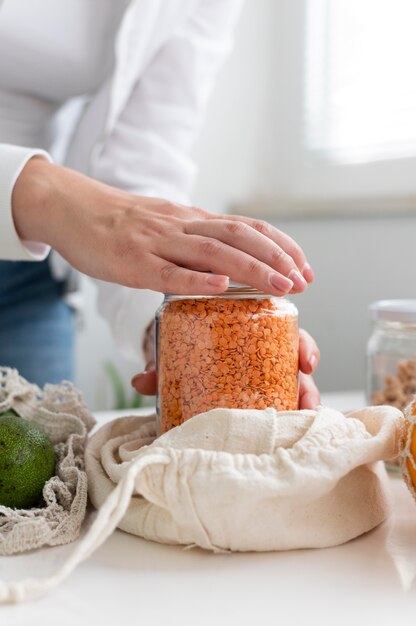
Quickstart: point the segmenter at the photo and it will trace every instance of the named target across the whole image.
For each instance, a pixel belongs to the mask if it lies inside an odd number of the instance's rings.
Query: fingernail
[[[313,355],[309,358],[308,363],[311,369],[311,371],[314,371],[316,367],[317,363],[317,357],[314,355]]]
[[[146,376],[147,372],[145,370],[145,372],[135,375],[131,380],[131,385],[133,386],[141,380]]]
[[[303,268],[303,276],[308,283],[312,283],[315,278],[315,276],[314,272],[309,264],[310,263],[305,263],[304,267]]]
[[[227,287],[229,282],[229,278],[228,276],[216,275],[212,275],[207,278],[207,284],[208,284],[215,287],[223,287],[225,290]]]
[[[283,293],[288,293],[292,288],[294,284],[291,280],[281,275],[282,274],[275,273],[270,276],[270,282],[273,287]]]
[[[293,269],[289,274],[289,278],[291,279],[296,290],[301,291],[302,291],[307,287],[307,283],[305,279],[303,277],[298,271]]]

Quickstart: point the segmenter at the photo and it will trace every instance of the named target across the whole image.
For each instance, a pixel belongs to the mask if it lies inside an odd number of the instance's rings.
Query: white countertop
[[[385,625],[413,623],[416,613],[416,583],[412,583],[416,572],[416,505],[400,478],[391,478],[395,502],[394,513],[390,520],[366,535],[339,547],[321,550],[304,550],[288,552],[215,555],[198,549],[184,550],[180,547],[160,545],[117,531],[85,562],[79,566],[70,579],[43,599],[23,605],[0,607],[0,626],[62,626],[153,625],[182,626],[276,624],[284,626]],[[30,575],[32,555],[0,558],[0,576],[12,579],[24,567],[26,575]],[[323,398],[324,403],[344,410],[355,408],[363,402],[359,394],[332,394]],[[42,572],[38,566],[37,575],[48,572],[72,547],[62,547],[44,550]]]

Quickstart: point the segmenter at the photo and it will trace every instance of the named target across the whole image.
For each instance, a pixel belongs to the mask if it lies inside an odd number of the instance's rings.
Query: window
[[[211,187],[227,195],[234,210],[274,217],[301,215],[400,212],[416,212],[416,0],[258,0],[247,3],[233,54],[222,84],[222,98],[218,98],[207,141],[213,147],[212,158],[219,153],[218,146],[228,138],[223,157],[224,168],[212,169]],[[215,199],[210,205],[214,209],[221,200]]]
[[[395,158],[412,157],[416,155],[416,2],[412,0],[308,0],[306,19],[306,86],[305,127],[306,149],[317,152],[330,159],[345,163],[370,162]]]
[[[273,148],[268,157],[270,162],[266,184],[259,186],[258,197],[265,197],[266,213],[276,215],[349,213],[416,212],[416,0],[280,0],[275,5],[275,80],[276,102],[274,123]]]

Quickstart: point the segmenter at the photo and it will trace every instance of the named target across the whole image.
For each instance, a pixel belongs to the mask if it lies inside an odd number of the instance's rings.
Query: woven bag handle
[[[80,563],[89,557],[111,535],[126,512],[135,488],[135,481],[139,473],[147,466],[154,463],[165,463],[169,462],[166,456],[159,454],[147,454],[139,457],[133,461],[124,476],[102,505],[95,520],[87,533],[63,563],[52,575],[42,578],[29,578],[18,581],[10,582],[0,581],[0,604],[20,603],[41,597],[64,581]]]

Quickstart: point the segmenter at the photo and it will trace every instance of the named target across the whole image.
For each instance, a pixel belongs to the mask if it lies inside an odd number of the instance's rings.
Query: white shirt
[[[65,153],[65,164],[107,183],[141,195],[152,195],[187,203],[195,172],[190,153],[216,72],[231,44],[231,36],[243,0],[58,0],[0,0],[0,254],[3,259],[37,260],[46,257],[47,248],[36,242],[20,242],[14,227],[11,209],[11,195],[15,181],[28,159],[42,149],[48,151],[61,131],[55,124],[56,113],[74,96],[84,96],[84,104]],[[100,283],[99,307],[110,321],[118,343],[126,355],[138,358],[141,340],[140,332],[150,321],[162,296],[153,292],[129,289],[106,283]]]
[[[0,141],[50,150],[55,137],[54,123],[56,114],[69,99],[87,94],[93,94],[113,71],[115,62],[114,43],[128,0],[62,0],[58,3],[54,0],[6,0],[0,10]],[[54,60],[51,64],[51,52]]]

